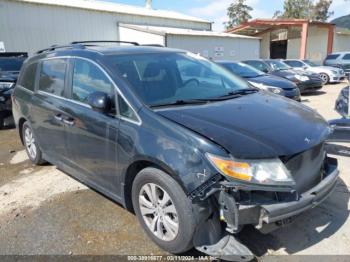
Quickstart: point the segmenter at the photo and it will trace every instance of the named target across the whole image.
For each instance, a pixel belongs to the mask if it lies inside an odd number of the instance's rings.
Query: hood
[[[307,70],[298,69],[294,69],[295,73],[300,74],[298,75],[311,76],[317,76],[319,75],[314,72]]]
[[[325,70],[332,71],[336,71],[338,72],[342,70],[342,69],[336,67],[326,66],[316,66],[318,67],[314,67],[320,71]]]
[[[156,110],[156,113],[183,126],[196,132],[222,146],[236,158],[251,158],[249,159],[271,158],[281,156],[289,156],[307,150],[312,147],[321,143],[328,137],[330,130],[327,123],[321,116],[311,109],[298,103],[267,92],[259,92],[238,98],[204,105],[199,105],[179,107],[174,107]]]
[[[281,88],[285,90],[289,90],[297,88],[297,86],[292,82],[281,77],[276,76],[272,75],[264,75],[257,77],[248,79],[249,81],[277,87]]]
[[[16,82],[18,78],[19,74],[19,72],[17,71],[0,71],[0,81],[5,81]]]
[[[272,73],[273,75],[285,78],[285,77],[293,75],[294,76],[295,74],[299,74],[294,70],[290,69],[286,70],[280,70],[272,71]]]

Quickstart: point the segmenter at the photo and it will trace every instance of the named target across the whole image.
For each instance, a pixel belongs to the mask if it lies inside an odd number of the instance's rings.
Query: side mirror
[[[94,92],[87,97],[87,102],[92,108],[95,111],[106,114],[107,113],[111,111],[112,107],[112,103],[111,99],[106,93],[100,92]]]

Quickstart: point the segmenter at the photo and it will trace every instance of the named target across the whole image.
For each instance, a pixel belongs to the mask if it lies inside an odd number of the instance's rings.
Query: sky
[[[153,8],[158,9],[172,10],[205,19],[214,22],[213,29],[217,31],[221,31],[224,29],[223,22],[227,21],[226,10],[232,0],[153,0]],[[250,14],[255,18],[271,18],[276,10],[283,10],[283,0],[247,0],[247,3],[254,9]],[[335,11],[334,15],[331,19],[350,14],[350,1],[346,2],[345,0],[334,0],[330,10]],[[144,6],[145,0],[104,0],[107,1],[132,5]]]

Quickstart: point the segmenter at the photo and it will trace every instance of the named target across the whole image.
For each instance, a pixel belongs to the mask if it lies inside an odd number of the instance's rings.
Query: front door
[[[87,60],[78,58],[71,61],[71,84],[69,98],[66,110],[66,125],[67,149],[69,156],[69,163],[73,168],[73,170],[78,170],[76,175],[81,176],[98,187],[119,194],[116,190],[118,189],[117,167],[118,167],[117,150],[116,146],[118,133],[119,119],[115,117],[115,111],[108,114],[104,114],[93,110],[86,102],[86,98],[92,93],[97,91],[107,93],[114,100],[115,89],[112,83],[102,69],[96,64]]]

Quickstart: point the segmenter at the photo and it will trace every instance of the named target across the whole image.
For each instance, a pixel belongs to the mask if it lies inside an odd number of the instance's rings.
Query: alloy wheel
[[[31,159],[35,159],[37,154],[37,148],[35,142],[35,141],[32,130],[30,128],[26,128],[24,134],[25,145],[28,153]]]
[[[139,206],[142,217],[145,223],[149,229],[155,236],[164,241],[171,241],[175,239],[178,233],[179,228],[179,224],[177,211],[173,202],[171,198],[167,192],[161,187],[153,183],[148,183],[143,185],[140,191],[139,196]]]
[[[321,75],[320,73],[320,77],[321,79],[323,84],[327,84],[329,80],[329,78],[327,74],[322,73]]]

